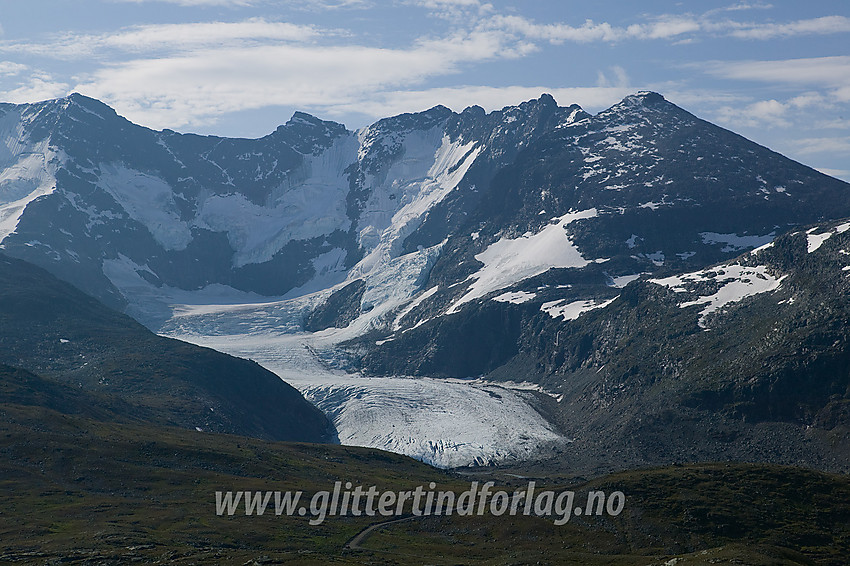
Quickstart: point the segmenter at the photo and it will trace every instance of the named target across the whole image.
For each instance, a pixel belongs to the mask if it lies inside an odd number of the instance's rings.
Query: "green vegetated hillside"
[[[373,533],[351,550],[345,544],[377,519],[366,517],[328,517],[321,525],[310,526],[309,517],[248,516],[240,506],[234,516],[216,515],[215,491],[303,490],[308,496],[339,481],[401,492],[433,483],[459,494],[470,487],[469,478],[437,470],[408,458],[374,450],[328,445],[282,443],[134,423],[103,422],[85,413],[69,414],[41,406],[4,402],[0,407],[0,486],[3,494],[0,512],[0,563],[21,564],[210,564],[641,564],[709,564],[842,564],[850,551],[850,478],[789,467],[716,464],[633,471],[581,482],[537,478],[537,489],[576,490],[578,503],[587,490],[622,491],[627,497],[625,509],[616,517],[573,517],[566,525],[556,526],[550,517],[469,516],[427,517],[389,525]],[[528,478],[501,479],[495,489],[525,489]],[[3,375],[4,384],[23,376],[9,369]]]
[[[93,394],[100,404],[116,407],[114,414],[126,419],[132,417],[151,423],[281,440],[322,441],[333,437],[331,426],[322,413],[310,404],[293,388],[257,364],[176,340],[157,336],[127,316],[114,311],[43,270],[20,260],[0,256],[0,363],[30,371],[42,377],[32,378],[33,390],[58,399],[80,397],[83,391]],[[79,391],[58,393],[61,384]]]
[[[622,491],[627,505],[617,517],[577,516],[558,527],[551,517],[518,516],[426,517],[390,524],[349,545],[376,517],[328,517],[321,525],[311,525],[307,516],[217,516],[215,491],[302,490],[308,497],[339,482],[398,492],[434,484],[459,494],[470,487],[471,477],[436,470],[409,458],[373,450],[322,444],[280,443],[272,438],[321,439],[327,424],[295,391],[255,364],[157,336],[40,270],[4,257],[0,261],[0,313],[2,317],[0,395],[0,563],[29,564],[225,563],[366,564],[843,564],[850,551],[850,478],[792,467],[734,464],[693,465],[631,471],[590,480],[571,478],[576,469],[557,462],[530,479],[499,473],[497,489],[518,490],[535,478],[538,489],[575,490],[579,501],[587,490]],[[490,477],[479,472],[473,479],[481,484]]]

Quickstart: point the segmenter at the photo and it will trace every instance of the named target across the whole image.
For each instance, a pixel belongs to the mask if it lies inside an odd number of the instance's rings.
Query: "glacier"
[[[380,314],[371,312],[363,315],[348,328],[306,333],[299,330],[298,317],[322,298],[323,292],[272,303],[235,305],[174,305],[175,315],[163,328],[163,334],[255,361],[278,375],[326,413],[336,427],[338,438],[342,444],[377,448],[407,455],[435,466],[445,468],[503,463],[543,457],[569,440],[558,432],[533,408],[529,388],[471,380],[451,380],[404,376],[371,377],[339,369],[336,345],[368,328]]]
[[[194,292],[163,285],[156,288],[138,274],[147,268],[124,258],[106,262],[106,273],[117,287],[131,291],[131,312],[140,319],[152,320],[151,304],[167,305],[168,318],[157,329],[163,334],[258,362],[295,387],[333,420],[340,443],[376,448],[404,454],[442,468],[483,465],[538,458],[568,441],[532,407],[536,393],[525,386],[411,376],[369,377],[345,369],[345,360],[338,359],[336,345],[374,330],[399,329],[401,319],[438,289],[421,289],[445,242],[402,254],[402,242],[420,226],[431,209],[456,188],[483,149],[474,141],[451,140],[439,125],[392,138],[402,157],[381,171],[366,173],[364,183],[372,188],[359,217],[358,241],[365,256],[349,269],[345,268],[345,251],[336,247],[312,260],[317,274],[307,283],[277,298],[255,296],[223,285],[211,285]],[[388,143],[367,129],[338,139],[331,148],[309,158],[304,177],[261,207],[238,193],[208,196],[194,221],[195,226],[227,232],[239,263],[258,261],[280,247],[283,241],[349,228],[344,210],[331,208],[349,187],[343,178],[346,160],[366,160],[370,143]],[[561,217],[530,244],[539,251],[533,266],[520,269],[508,278],[485,277],[487,291],[502,288],[548,268],[544,255],[555,250],[558,264],[582,262],[582,258],[562,232],[570,221],[595,215],[595,209]],[[312,333],[302,331],[303,318],[336,291],[357,278],[365,282],[360,315],[346,327]],[[512,256],[519,263],[526,246],[518,246]]]
[[[649,280],[688,296],[680,306],[698,306],[700,325],[745,297],[778,289],[783,279],[755,266],[704,269],[754,245],[766,244],[790,222],[782,214],[755,222],[746,207],[740,215],[724,215],[727,189],[744,178],[741,203],[763,202],[762,186],[792,186],[810,179],[811,172],[780,160],[776,166],[742,170],[736,155],[761,152],[650,93],[640,93],[593,117],[576,107],[562,108],[548,96],[489,114],[475,106],[457,114],[444,107],[392,117],[356,131],[300,113],[268,135],[255,141],[153,131],[128,122],[102,103],[79,95],[30,105],[0,105],[0,245],[8,254],[42,266],[160,333],[256,360],[295,386],[334,420],[340,442],[397,451],[444,468],[541,457],[569,440],[534,408],[561,396],[521,384],[529,375],[500,375],[500,383],[482,381],[495,365],[426,370],[415,364],[372,367],[359,353],[392,356],[397,351],[440,353],[446,329],[463,357],[465,344],[480,345],[475,326],[495,313],[532,318],[548,327],[604,315],[616,291],[645,276],[680,273],[675,278]],[[813,252],[842,229],[806,233]],[[733,142],[737,149],[728,160],[715,151]],[[695,224],[692,213],[707,206],[710,214]],[[810,215],[822,214],[823,204],[812,198]],[[795,173],[778,178],[768,172],[788,167]],[[672,232],[662,240],[655,232],[660,222]],[[469,375],[469,380],[437,379],[437,375]],[[692,136],[700,145],[684,146],[681,136]],[[358,374],[348,355],[369,369]],[[390,377],[370,377],[365,371],[390,373]],[[305,324],[319,312],[320,323]],[[765,153],[765,164],[780,159]]]

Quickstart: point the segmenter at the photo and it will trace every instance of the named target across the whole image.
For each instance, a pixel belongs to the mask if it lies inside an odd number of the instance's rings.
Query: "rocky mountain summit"
[[[266,137],[250,140],[155,131],[128,122],[103,103],[80,95],[30,105],[0,105],[0,246],[6,254],[34,263],[159,332],[255,359],[294,384],[333,420],[343,442],[387,448],[443,465],[585,454],[586,468],[725,457],[803,463],[827,469],[846,469],[848,455],[829,446],[846,445],[848,387],[842,328],[844,218],[850,217],[850,186],[692,115],[653,92],[639,92],[595,116],[574,105],[561,108],[549,95],[492,113],[475,106],[458,113],[443,107],[383,119],[358,131],[299,112]]]

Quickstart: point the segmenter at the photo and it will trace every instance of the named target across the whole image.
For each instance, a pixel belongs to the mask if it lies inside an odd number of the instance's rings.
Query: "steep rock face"
[[[386,119],[357,133],[299,112],[269,136],[253,140],[179,134],[169,130],[157,132],[131,124],[101,102],[78,95],[33,105],[0,105],[3,151],[0,156],[2,203],[0,238],[6,253],[39,264],[111,305],[122,308],[153,326],[168,314],[163,296],[176,291],[202,290],[247,301],[262,296],[271,297],[329,287],[355,275],[363,277],[422,244],[404,243],[418,229],[430,210],[457,188],[481,153],[492,163],[477,175],[483,179],[509,160],[512,151],[552,128],[569,109],[559,109],[551,97],[527,103],[503,115],[455,114],[443,107]],[[438,243],[446,238],[441,232],[428,238]]]
[[[383,419],[399,394],[425,395],[403,379],[382,390],[375,379],[341,385],[339,369],[355,369],[368,376],[485,377],[502,382],[529,382],[557,397],[532,407],[518,395],[515,414],[538,418],[537,408],[566,435],[605,438],[593,450],[626,452],[634,462],[658,463],[659,445],[687,457],[687,443],[718,426],[741,455],[766,440],[752,431],[763,423],[775,438],[779,426],[840,430],[846,423],[841,379],[821,381],[826,373],[843,374],[842,339],[826,332],[836,321],[804,326],[767,359],[768,319],[742,319],[740,335],[717,333],[713,325],[731,304],[748,305],[787,288],[794,277],[776,265],[735,257],[808,224],[850,216],[850,187],[696,117],[655,94],[644,91],[592,117],[576,106],[560,107],[548,96],[489,114],[474,106],[458,114],[443,107],[387,118],[357,132],[299,113],[270,135],[253,141],[156,132],[131,124],[97,101],[78,96],[34,105],[0,107],[0,245],[11,255],[28,259],[135,316],[150,327],[259,359],[293,380],[354,439],[367,419],[381,432],[381,446],[404,450],[408,411],[438,406],[449,384],[429,383],[428,403],[411,397],[395,414],[396,433]],[[422,442],[436,462],[459,462],[444,450],[469,440],[450,426]],[[494,449],[489,439],[480,454],[462,454],[476,462],[528,453]],[[844,232],[826,224],[810,233],[824,248]],[[721,439],[701,456],[718,457],[733,445]],[[493,431],[487,414],[465,428]],[[455,400],[479,399],[453,382]],[[545,422],[536,429],[547,443],[554,433]],[[665,422],[688,434],[664,436]],[[741,371],[742,381],[716,379]],[[799,386],[808,392],[795,398],[790,392]],[[644,437],[648,449],[628,440]]]
[[[551,313],[581,302],[587,311],[616,296],[620,287],[643,274],[670,274],[699,269],[766,243],[792,227],[850,214],[850,185],[821,174],[689,114],[654,93],[638,93],[598,115],[566,123],[538,138],[495,174],[488,191],[468,215],[469,219],[449,236],[424,286],[428,297],[406,311],[396,331],[381,337],[381,346],[368,346],[363,367],[379,373],[423,373],[465,378],[486,373],[504,363],[516,348],[495,347],[516,341],[518,331],[509,323],[460,340],[459,327],[491,327],[494,320],[511,318],[514,305],[530,301]],[[468,351],[494,350],[475,363],[457,363]],[[424,356],[410,355],[427,343]]]

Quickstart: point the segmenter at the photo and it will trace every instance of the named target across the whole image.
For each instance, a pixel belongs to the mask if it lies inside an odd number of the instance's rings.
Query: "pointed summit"
[[[654,108],[671,107],[678,108],[673,104],[666,100],[661,94],[650,91],[639,91],[622,99],[622,100],[599,114],[604,115],[610,112],[621,113],[625,113],[641,109]]]
[[[612,120],[616,121],[637,119],[641,116],[645,116],[649,113],[659,115],[677,115],[681,118],[693,119],[694,116],[664,98],[661,94],[650,91],[639,91],[625,97],[619,102],[598,114],[597,118],[603,120]]]
[[[300,153],[305,154],[311,154],[330,146],[336,138],[345,134],[347,130],[345,126],[336,122],[323,120],[304,112],[296,111],[284,125],[279,126],[271,136],[282,140],[288,145]]]
[[[665,98],[659,93],[651,91],[639,91],[634,94],[628,96],[623,99],[620,104],[637,105],[642,105],[649,106],[667,102]]]

